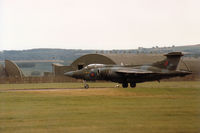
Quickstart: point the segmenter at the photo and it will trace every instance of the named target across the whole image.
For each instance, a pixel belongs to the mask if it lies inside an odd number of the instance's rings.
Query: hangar
[[[163,57],[157,54],[153,54],[150,56],[146,54],[88,54],[83,56],[82,56],[73,62],[71,65],[73,69],[73,70],[80,69],[85,66],[89,64],[116,64],[121,65],[119,64],[128,65],[138,65],[142,64],[147,63],[147,64],[152,62],[153,61],[157,60],[161,60],[165,57]]]
[[[1,77],[12,77],[20,79],[22,79],[24,76],[21,70],[18,66],[16,66],[18,65],[13,62],[9,60],[5,60],[5,69],[2,64],[1,66],[0,64],[0,73]]]
[[[160,54],[132,54],[126,53],[128,54],[87,54],[80,57],[73,62],[72,63],[70,66],[64,66],[60,64],[53,64],[53,72],[55,76],[62,76],[64,73],[69,71],[82,69],[84,67],[90,64],[108,64],[125,65],[134,65],[149,64],[153,62],[161,60],[166,57]]]
[[[3,65],[0,64],[0,77],[5,77],[6,76],[5,71],[5,67],[4,69]]]

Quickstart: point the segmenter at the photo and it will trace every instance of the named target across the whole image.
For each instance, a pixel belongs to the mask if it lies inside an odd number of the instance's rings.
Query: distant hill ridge
[[[185,56],[200,57],[200,44],[196,44],[198,45],[179,46],[165,47],[160,47],[156,46],[151,48],[147,48],[139,47],[138,49],[122,50],[85,50],[77,49],[79,50],[71,49],[57,49],[43,48],[39,49],[21,50],[5,50],[0,52],[0,60],[6,60],[4,59],[11,60],[55,60],[72,61],[81,56],[86,54],[97,53],[105,53],[103,54],[110,53],[116,53],[120,54],[127,53],[165,53],[175,51],[179,51],[184,52],[189,54]]]

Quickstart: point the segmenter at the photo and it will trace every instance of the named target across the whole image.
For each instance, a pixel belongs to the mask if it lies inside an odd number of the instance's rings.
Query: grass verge
[[[74,89],[46,91],[16,91],[0,92],[0,132],[5,133],[16,132],[14,133],[59,132],[82,133],[133,133],[131,132],[140,133],[196,133],[200,132],[200,86],[199,82],[164,82],[160,84],[153,82],[150,83],[138,84],[137,88],[129,88],[125,89],[121,88],[114,88],[114,83],[90,83],[91,89],[86,90],[84,89]],[[63,84],[29,84],[7,85],[0,85],[0,90],[9,89],[27,89],[48,88],[48,86],[51,88],[79,88],[81,84],[79,83],[65,83]],[[96,89],[98,86],[107,88]]]

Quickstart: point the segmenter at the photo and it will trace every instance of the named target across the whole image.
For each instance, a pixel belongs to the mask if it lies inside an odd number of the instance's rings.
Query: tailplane
[[[181,52],[173,52],[169,53],[165,55],[166,57],[167,58],[163,60],[152,64],[153,66],[164,69],[172,70],[176,70],[180,60],[183,55]]]

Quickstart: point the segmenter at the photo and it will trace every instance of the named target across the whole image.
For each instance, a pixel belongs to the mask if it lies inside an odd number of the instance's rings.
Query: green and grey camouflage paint
[[[165,55],[166,59],[163,60],[152,64],[133,66],[125,66],[113,65],[95,64],[91,64],[80,70],[68,72],[64,75],[69,76],[74,78],[86,80],[86,81],[105,80],[120,83],[121,83],[124,88],[127,88],[129,82],[131,87],[135,87],[137,82],[138,83],[149,81],[159,81],[162,79],[164,79],[179,76],[184,76],[192,73],[189,71],[183,71],[177,70],[177,67],[180,61],[180,58],[184,55],[180,52],[172,52]]]

